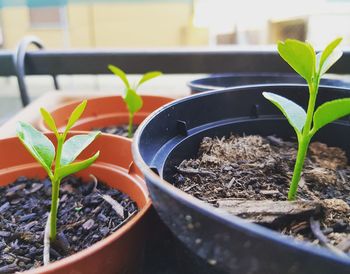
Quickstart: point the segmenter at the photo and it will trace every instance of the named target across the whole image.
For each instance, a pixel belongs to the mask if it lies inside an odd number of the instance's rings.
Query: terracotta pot
[[[87,106],[82,116],[73,128],[73,130],[80,130],[89,131],[97,127],[104,127],[114,125],[118,125],[127,124],[129,118],[127,109],[121,96],[107,96],[105,97],[98,97],[89,99]],[[143,96],[143,107],[134,117],[134,123],[138,125],[152,112],[162,106],[172,101],[172,98],[157,96],[145,96]],[[56,125],[61,131],[65,126],[71,113],[74,109],[81,101],[74,101],[74,102],[61,106],[51,112],[52,115],[56,122]],[[42,119],[37,122],[37,129],[45,132],[49,130]]]
[[[131,153],[131,141],[126,138],[104,134],[99,137],[78,157],[84,159],[92,155],[99,150],[101,155],[92,166],[85,170],[76,174],[89,180],[89,174],[94,174],[98,179],[130,196],[137,204],[139,208],[139,212],[128,222],[114,233],[88,248],[64,259],[25,273],[137,273],[142,264],[143,250],[145,240],[146,228],[148,224],[151,205],[148,192],[142,177],[138,169],[133,165]],[[46,175],[44,171],[24,147],[16,137],[0,140],[0,185],[3,186],[13,182],[20,176],[45,178]],[[51,134],[46,135],[52,140],[54,136]]]

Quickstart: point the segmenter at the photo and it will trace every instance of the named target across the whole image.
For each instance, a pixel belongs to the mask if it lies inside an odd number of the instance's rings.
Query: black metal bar
[[[128,73],[134,74],[141,73],[150,70],[159,70],[169,74],[192,73],[214,73],[237,72],[291,72],[290,68],[278,55],[275,49],[271,47],[264,48],[258,47],[248,47],[244,49],[237,47],[231,47],[226,49],[215,49],[211,50],[205,49],[152,50],[121,50],[105,51],[101,50],[69,51],[63,51],[43,50],[35,52],[27,52],[25,70],[27,75],[50,75],[94,74],[109,74],[107,67],[108,64],[114,64],[121,67]],[[15,69],[12,62],[11,56],[12,52],[4,51],[0,53],[0,76],[6,76],[15,75]],[[350,48],[344,49],[344,56],[331,68],[330,72],[338,74],[350,74]]]
[[[25,37],[19,44],[13,56],[13,61],[15,66],[15,70],[19,87],[19,88],[22,104],[24,106],[28,105],[30,103],[30,99],[25,82],[25,78],[26,72],[25,68],[26,54],[26,50],[30,44],[35,45],[38,49],[42,50],[44,48],[41,42],[38,38],[30,36],[31,37]],[[55,75],[53,75],[54,85],[57,90],[59,87],[57,80]]]
[[[13,53],[14,52],[1,50],[0,53],[0,76],[12,76],[16,75],[15,64],[14,66],[13,57]]]
[[[17,80],[19,88],[22,105],[25,106],[29,104],[30,103],[30,99],[27,90],[24,78],[25,78],[25,62],[26,50],[29,45],[32,44],[39,48],[39,49],[43,49],[41,42],[34,37],[27,37],[22,40],[18,45],[13,56],[13,60],[15,65],[16,71]]]

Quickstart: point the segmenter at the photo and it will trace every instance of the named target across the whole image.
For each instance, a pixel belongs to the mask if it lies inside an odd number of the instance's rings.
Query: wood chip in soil
[[[205,137],[200,144],[197,158],[184,160],[176,169],[173,184],[182,190],[208,203],[251,221],[274,229],[285,235],[293,236],[297,239],[306,240],[312,243],[327,246],[331,245],[350,256],[350,168],[346,154],[342,149],[328,146],[322,143],[314,142],[310,145],[298,191],[298,197],[293,206],[285,204],[292,175],[297,151],[297,143],[282,140],[274,136],[263,137],[255,135],[243,136],[232,135],[228,137],[216,138]],[[319,220],[320,228],[317,234],[311,228],[312,220]],[[320,231],[323,233],[328,242],[320,241]],[[295,211],[296,215],[290,214],[289,210]],[[305,203],[313,206],[305,208]]]
[[[70,176],[62,181],[60,191],[60,203],[58,211],[58,240],[51,247],[50,252],[51,262],[65,257],[84,249],[105,238],[122,225],[138,211],[137,204],[126,195],[101,183],[92,181],[85,184],[80,178]],[[51,182],[47,179],[41,180],[22,177],[7,187],[0,187],[0,273],[10,273],[26,270],[43,265],[43,246],[44,230],[51,202]],[[114,201],[124,208],[124,218],[121,217],[120,208],[118,213],[102,196],[115,200]]]

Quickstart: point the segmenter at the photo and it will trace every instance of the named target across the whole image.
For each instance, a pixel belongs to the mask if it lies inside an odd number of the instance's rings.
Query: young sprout
[[[80,117],[86,107],[87,101],[85,100],[79,104],[71,114],[65,129],[63,133],[58,132],[55,122],[50,113],[43,108],[40,109],[42,117],[47,125],[55,134],[57,141],[56,152],[54,146],[50,140],[45,135],[34,128],[30,124],[23,122],[18,122],[17,135],[21,142],[33,157],[38,161],[48,174],[52,184],[52,191],[50,217],[49,223],[50,225],[50,240],[54,241],[56,237],[57,214],[60,183],[63,178],[71,174],[75,173],[88,167],[98,158],[100,152],[85,160],[77,162],[73,162],[88,145],[92,143],[95,138],[101,133],[99,132],[93,132],[86,134],[76,135],[66,140],[66,137],[70,129]]]
[[[305,79],[308,85],[309,93],[309,100],[306,114],[303,108],[291,101],[281,96],[264,91],[263,96],[279,108],[295,131],[297,136],[298,144],[298,151],[292,179],[288,195],[288,200],[294,200],[296,197],[297,190],[309,143],[316,132],[324,126],[340,118],[350,114],[350,98],[338,99],[324,103],[315,110],[315,106],[320,79],[328,70],[342,55],[342,51],[336,49],[342,40],[342,38],[337,38],[328,45],[323,51],[316,54],[314,49],[309,43],[296,40],[288,39],[284,42],[278,42],[278,51],[281,57],[301,76]]]
[[[131,86],[124,71],[117,67],[113,65],[109,65],[108,68],[111,72],[121,79],[124,85],[125,91],[123,98],[129,112],[128,135],[129,138],[132,138],[133,134],[133,122],[134,114],[141,109],[143,105],[143,101],[141,96],[137,94],[137,89],[145,82],[163,74],[159,71],[153,71],[145,73],[137,84],[133,86]]]

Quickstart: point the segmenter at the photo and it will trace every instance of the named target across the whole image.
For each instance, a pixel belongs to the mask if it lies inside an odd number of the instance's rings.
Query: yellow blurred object
[[[291,38],[299,40],[304,41],[306,40],[307,32],[307,18],[302,17],[298,18],[294,18],[279,20],[269,20],[268,24],[269,42],[273,44],[280,40],[284,40],[288,38]]]
[[[143,2],[103,3],[69,3],[65,6],[53,8],[40,8],[41,10],[34,11],[25,6],[2,7],[1,11],[4,42],[4,48],[12,49],[21,38],[27,35],[34,35],[40,38],[47,48],[63,48],[72,47],[76,48],[107,47],[173,47],[185,45],[208,45],[207,29],[193,28],[191,21],[193,10],[190,2],[179,2],[155,2],[147,3]],[[48,16],[49,11],[56,18],[57,23],[42,23]]]

